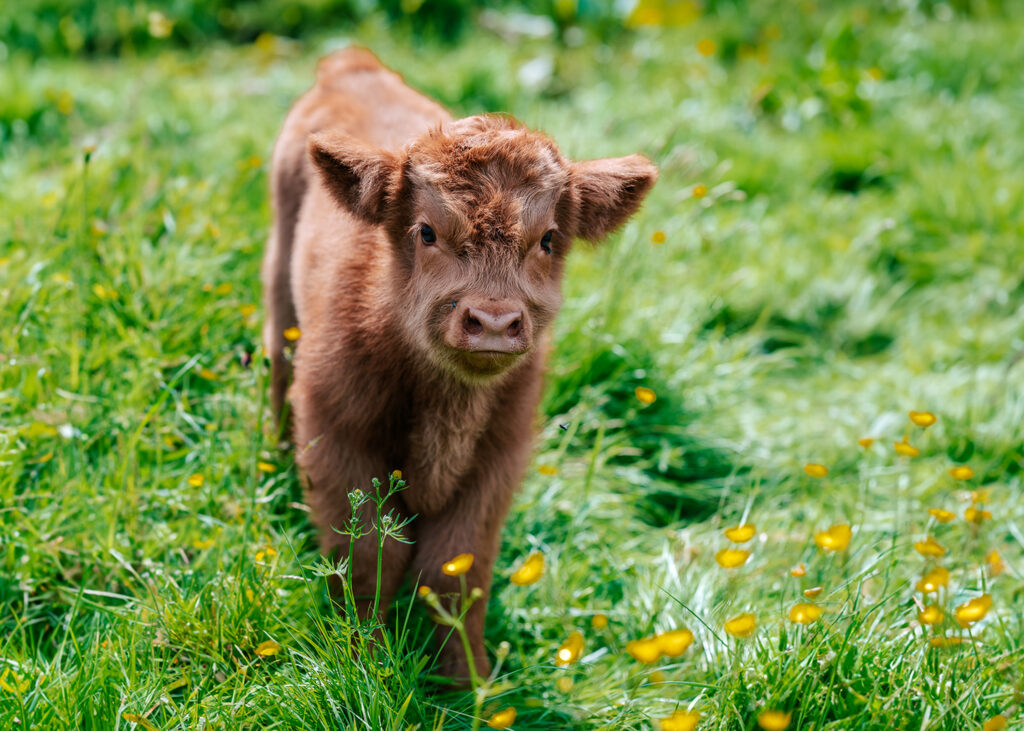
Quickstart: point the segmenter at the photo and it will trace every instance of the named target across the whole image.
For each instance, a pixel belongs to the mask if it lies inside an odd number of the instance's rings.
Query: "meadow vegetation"
[[[519,729],[1024,729],[1024,81],[1024,16],[1010,3],[704,3],[704,13],[620,30],[516,37],[470,28],[455,45],[420,37],[367,12],[333,33],[325,22],[294,39],[263,33],[193,44],[161,29],[128,55],[0,45],[0,689],[0,729],[471,729],[486,721]],[[573,253],[554,343],[534,462],[508,521],[489,611],[488,644],[504,657],[482,700],[431,677],[430,593],[409,585],[380,644],[329,609],[326,584],[338,567],[320,559],[290,452],[279,448],[267,403],[268,368],[260,351],[259,262],[268,227],[267,158],[287,106],[310,83],[315,58],[348,41],[370,46],[413,85],[461,114],[503,110],[548,133],[575,159],[644,152],[661,166],[661,178],[641,213],[607,243]]]

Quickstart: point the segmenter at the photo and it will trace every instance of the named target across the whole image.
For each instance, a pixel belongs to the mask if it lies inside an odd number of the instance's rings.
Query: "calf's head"
[[[634,213],[657,178],[657,169],[641,155],[574,163],[562,157],[551,140],[505,117],[486,115],[454,121],[422,135],[399,152],[383,151],[339,134],[322,133],[310,139],[310,153],[325,185],[338,203],[363,222],[383,227],[395,251],[395,286],[399,288],[403,308],[398,318],[404,339],[435,364],[467,382],[485,381],[509,370],[531,350],[553,318],[561,302],[560,285],[565,259],[574,238],[598,241]]]

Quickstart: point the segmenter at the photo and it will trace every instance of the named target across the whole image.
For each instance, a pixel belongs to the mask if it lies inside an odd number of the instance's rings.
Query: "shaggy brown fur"
[[[308,499],[326,552],[348,555],[348,539],[333,531],[350,519],[349,492],[400,468],[409,484],[392,506],[403,515],[416,516],[410,528],[414,544],[387,543],[380,588],[386,606],[408,573],[440,593],[457,591],[457,582],[440,571],[443,562],[464,551],[476,555],[467,582],[488,592],[502,525],[528,459],[551,322],[559,306],[564,262],[574,236],[596,241],[625,221],[638,207],[657,177],[656,168],[640,156],[575,163],[563,158],[551,140],[504,116],[479,116],[453,121],[443,108],[412,90],[367,51],[350,48],[321,60],[316,84],[292,108],[274,151],[272,185],[275,219],[263,269],[267,313],[264,341],[273,365],[273,404],[281,410],[291,374],[282,331],[297,324],[302,334],[294,353],[290,399],[298,462],[306,478]],[[351,570],[357,595],[372,597],[376,580],[376,538],[357,540]],[[475,661],[482,673],[489,667],[483,643],[484,601],[477,604],[467,618]],[[465,678],[467,660],[456,642],[442,649],[442,671]]]

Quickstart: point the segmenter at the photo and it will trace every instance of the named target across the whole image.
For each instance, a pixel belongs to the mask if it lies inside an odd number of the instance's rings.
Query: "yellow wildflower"
[[[199,539],[192,541],[192,545],[194,549],[201,550],[205,550],[210,548],[215,545],[215,540],[207,538],[209,539]]]
[[[233,290],[233,286],[230,282],[225,282],[218,285],[215,289],[215,294],[223,296],[228,294]]]
[[[794,622],[800,624],[811,624],[821,617],[822,611],[820,607],[811,603],[798,603],[791,608],[788,614],[789,619]]]
[[[659,720],[659,727],[661,731],[693,731],[698,725],[700,718],[700,713],[696,711],[687,711],[679,709],[670,716]]]
[[[809,463],[804,466],[805,473],[812,477],[818,478],[822,478],[828,475],[829,471],[825,465],[817,463]]]
[[[271,559],[277,555],[277,551],[273,547],[267,546],[256,552],[255,556],[256,562],[261,562],[267,559]]]
[[[270,463],[263,461],[258,461],[257,465],[257,469],[262,472],[267,473],[272,473],[276,471],[276,466]]]
[[[557,474],[557,468],[553,466],[547,465],[542,465],[538,467],[538,472],[543,475],[548,476],[553,476]]]
[[[725,548],[716,553],[715,558],[716,562],[724,568],[729,569],[738,567],[746,563],[750,556],[750,552],[742,549]]]
[[[800,578],[806,575],[806,569],[805,564],[801,563],[790,569],[790,574],[795,577]]]
[[[821,594],[824,587],[818,586],[803,590],[803,595],[807,598],[814,598]]]
[[[740,638],[748,637],[754,633],[756,629],[756,619],[754,615],[750,613],[744,613],[726,621],[723,626],[726,633],[735,637]]]
[[[668,657],[677,657],[682,655],[688,647],[692,644],[694,637],[691,631],[685,628],[681,628],[662,633],[658,635],[654,638],[660,653]]]
[[[918,448],[914,447],[908,443],[907,437],[904,437],[903,442],[894,442],[894,449],[899,455],[911,458],[917,457],[921,454]]]
[[[871,447],[875,441],[875,438],[865,437],[858,439],[858,443],[862,448],[867,449]]]
[[[593,616],[591,620],[591,625],[594,630],[604,630],[608,625],[608,616],[602,613],[598,613]]]
[[[256,305],[249,303],[251,304],[244,304],[239,307],[239,311],[242,316],[247,318],[253,315],[257,310]]]
[[[837,552],[846,550],[852,537],[852,528],[847,524],[834,524],[826,530],[816,533],[814,537],[815,543],[822,551],[831,552]]]
[[[929,536],[926,540],[915,543],[914,547],[917,552],[923,556],[930,557],[941,557],[947,552],[946,548],[937,541],[933,537]]]
[[[514,707],[510,706],[497,712],[491,716],[487,722],[488,727],[492,729],[505,729],[511,726],[516,719],[517,713]]]
[[[970,498],[973,503],[986,503],[990,501],[992,492],[991,488],[984,488],[982,489],[975,490],[970,493]]]
[[[972,479],[975,474],[972,468],[966,465],[960,465],[954,467],[949,470],[949,473],[954,479],[963,481]]]
[[[714,55],[717,49],[717,44],[713,40],[706,38],[699,40],[696,46],[698,53],[706,57]]]
[[[648,405],[654,402],[657,397],[654,391],[650,388],[641,386],[635,389],[635,396],[643,404]]]
[[[909,411],[909,417],[912,423],[919,427],[926,428],[936,423],[937,419],[933,413],[925,411],[920,412],[916,411]]]
[[[987,520],[992,520],[992,514],[988,511],[983,509],[979,509],[972,505],[972,506],[966,509],[964,516],[967,521],[972,523],[979,524]]]
[[[422,598],[424,598],[430,594],[432,590],[429,586],[425,585],[420,585],[417,590],[418,595]]]
[[[992,597],[988,594],[984,594],[978,597],[956,607],[954,611],[954,616],[958,624],[962,627],[966,627],[982,619],[986,616],[992,605]]]
[[[986,555],[985,559],[989,567],[990,573],[993,576],[998,576],[1006,570],[1006,565],[998,551],[992,548]]]
[[[658,244],[663,244],[666,240],[666,235],[664,231],[658,231],[653,232],[651,239],[653,243]]]
[[[983,724],[983,731],[1001,731],[1007,728],[1008,724],[1007,718],[1003,714],[998,714],[985,721]]]
[[[572,688],[574,684],[572,677],[564,675],[556,680],[556,686],[558,690],[564,693],[568,693]]]
[[[524,586],[532,584],[539,580],[543,574],[545,565],[545,560],[543,554],[539,552],[532,552],[519,568],[511,575],[510,580],[513,584],[520,586]]]
[[[918,619],[922,625],[935,625],[940,623],[944,617],[944,612],[938,607],[934,605],[928,605],[918,613]]]
[[[8,666],[0,676],[0,688],[8,692],[18,695],[24,694],[31,686],[32,682],[30,678],[22,678]]]
[[[191,475],[187,480],[188,484],[189,484],[195,487],[201,487],[204,483],[204,475],[196,473]]]
[[[947,637],[944,636],[940,637],[935,637],[929,640],[930,647],[941,649],[959,645],[963,643],[965,639],[958,637]]]
[[[752,524],[746,523],[725,530],[724,534],[727,539],[735,543],[743,543],[749,541],[756,533],[756,527]]]
[[[940,523],[947,523],[956,518],[955,513],[947,510],[935,508],[928,509],[928,513]]]
[[[472,567],[474,559],[474,555],[470,553],[463,553],[456,556],[449,561],[443,564],[442,568],[442,572],[449,576],[459,576],[465,574]]]
[[[783,731],[788,728],[791,720],[791,713],[775,710],[765,710],[760,713],[757,720],[758,725],[766,731]]]
[[[582,654],[584,647],[584,639],[582,633],[578,631],[573,631],[565,641],[561,645],[556,654],[556,665],[560,667],[566,667],[576,662]]]
[[[944,567],[939,566],[931,569],[923,575],[916,585],[916,589],[925,594],[937,592],[939,588],[948,586],[949,576],[949,572]]]
[[[692,192],[692,197],[696,199],[700,199],[706,196],[708,192],[708,189],[706,185],[702,183],[698,183],[693,187]]]
[[[652,664],[658,661],[661,656],[661,650],[658,641],[654,638],[649,637],[628,642],[625,649],[637,661],[647,664]]]
[[[255,649],[256,654],[262,657],[271,657],[277,655],[282,648],[278,643],[272,640],[266,640],[258,645]]]
[[[300,338],[301,334],[301,330],[297,327],[293,327],[286,328],[282,333],[285,339],[292,342],[296,341]]]
[[[219,376],[215,372],[208,368],[203,368],[199,370],[198,374],[201,378],[205,380],[214,381],[219,380]]]

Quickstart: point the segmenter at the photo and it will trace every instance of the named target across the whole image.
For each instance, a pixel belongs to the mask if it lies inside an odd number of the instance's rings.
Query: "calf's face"
[[[561,305],[560,286],[566,256],[575,237],[596,241],[621,224],[637,209],[658,175],[655,167],[641,155],[576,163],[564,159],[549,139],[505,117],[481,116],[459,120],[428,132],[397,153],[376,149],[342,136],[323,134],[312,137],[309,150],[325,184],[339,204],[367,223],[383,226],[394,249],[403,307],[398,320],[404,339],[432,362],[466,382],[486,381],[509,370],[533,348]]]

